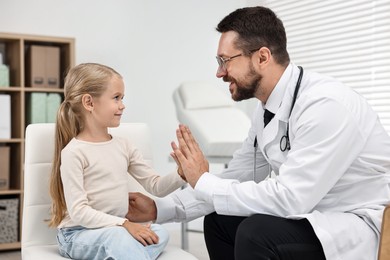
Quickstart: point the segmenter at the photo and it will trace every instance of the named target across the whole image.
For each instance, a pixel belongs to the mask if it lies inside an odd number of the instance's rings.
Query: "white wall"
[[[226,15],[237,8],[242,7],[247,3],[243,0],[216,0],[210,1],[188,0],[144,0],[140,1],[118,0],[55,0],[0,0],[0,32],[72,37],[76,38],[76,63],[87,62],[98,62],[111,66],[124,76],[126,87],[126,109],[122,122],[147,122],[152,128],[154,144],[155,167],[163,173],[172,169],[174,165],[168,162],[171,141],[175,139],[175,131],[177,124],[171,92],[184,80],[210,80],[227,90],[227,84],[215,78],[216,64],[215,57],[219,35],[215,30],[216,25]]]

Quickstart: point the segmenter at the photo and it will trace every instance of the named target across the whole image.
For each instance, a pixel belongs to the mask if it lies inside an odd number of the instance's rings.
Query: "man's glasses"
[[[226,58],[224,58],[220,56],[216,56],[217,61],[219,66],[218,69],[218,71],[221,71],[226,72],[226,63],[237,57],[244,55],[242,54],[243,53],[239,54]]]
[[[235,58],[239,57],[244,55],[244,53],[241,53],[230,57],[224,58],[220,56],[216,56],[216,59],[218,63],[219,67],[218,66],[218,71],[225,72],[227,71],[226,64],[228,62]],[[255,52],[261,48],[257,48],[259,49],[251,50],[250,49],[249,54],[251,54]]]

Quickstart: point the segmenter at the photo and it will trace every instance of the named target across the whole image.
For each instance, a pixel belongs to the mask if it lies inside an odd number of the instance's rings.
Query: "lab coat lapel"
[[[269,123],[265,129],[264,127],[263,134],[263,148],[272,141],[276,138],[278,132],[279,124],[279,119],[275,117]]]
[[[288,121],[290,105],[291,105],[291,97],[290,99],[288,95],[284,97],[288,99],[287,102],[283,102],[280,106],[273,119],[269,123],[266,128],[263,129],[262,134],[261,142],[259,143],[263,153],[267,155],[265,147],[280,136],[285,134],[286,133],[281,134],[277,133],[282,130],[283,131],[285,131],[285,127],[282,125],[286,125]]]
[[[275,116],[263,131],[262,146],[263,150],[265,146],[266,146],[271,142],[277,138],[279,129],[281,128],[280,125],[282,122],[287,123],[288,119],[288,114],[289,112],[287,108],[288,106],[284,105],[287,103],[291,103],[289,100],[288,102],[284,102],[284,104],[282,103],[275,115]]]

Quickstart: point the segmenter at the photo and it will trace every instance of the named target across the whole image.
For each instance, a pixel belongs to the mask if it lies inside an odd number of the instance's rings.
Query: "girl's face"
[[[115,127],[119,126],[122,114],[125,107],[123,103],[124,91],[125,89],[123,81],[120,77],[114,76],[109,82],[106,91],[98,98],[94,100],[94,109],[92,114],[94,115],[97,124],[103,127]]]

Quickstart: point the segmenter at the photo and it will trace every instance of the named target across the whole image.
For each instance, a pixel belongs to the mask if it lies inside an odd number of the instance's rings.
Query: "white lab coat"
[[[227,170],[217,175],[206,173],[200,178],[194,190],[188,188],[156,202],[158,210],[157,222],[189,220],[215,211],[220,214],[228,215],[247,216],[257,213],[262,213],[291,218],[308,218],[323,247],[327,259],[358,260],[376,259],[382,217],[384,206],[390,202],[390,138],[380,123],[376,114],[361,96],[332,78],[327,77],[308,71],[304,71],[302,82],[294,109],[289,117],[293,94],[300,70],[291,63],[285,71],[267,102],[266,107],[276,114],[274,118],[265,129],[263,123],[263,105],[260,103],[254,114],[249,134],[241,149],[236,152]],[[280,139],[286,133],[288,121],[291,151],[281,152],[279,146]],[[256,156],[256,174],[253,178],[254,152],[253,144],[256,134],[259,146]],[[275,174],[275,178],[266,178],[271,168]]]

